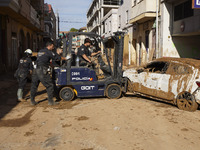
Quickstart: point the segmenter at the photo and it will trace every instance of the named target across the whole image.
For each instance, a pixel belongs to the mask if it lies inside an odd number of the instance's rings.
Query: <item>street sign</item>
[[[200,9],[200,0],[192,0],[192,8],[195,9]]]

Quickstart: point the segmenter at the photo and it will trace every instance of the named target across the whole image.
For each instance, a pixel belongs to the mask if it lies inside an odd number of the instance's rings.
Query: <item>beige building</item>
[[[131,3],[132,9],[131,7],[130,17],[130,21],[129,23],[133,24],[133,31],[132,40],[133,46],[135,50],[136,58],[136,65],[142,65],[153,59],[153,57],[155,57],[156,35],[155,21],[156,21],[156,0],[150,0],[152,1],[146,0],[132,0]]]

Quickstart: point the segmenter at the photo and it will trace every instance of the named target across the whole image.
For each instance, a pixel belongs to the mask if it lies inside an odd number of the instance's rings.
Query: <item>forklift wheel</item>
[[[75,95],[74,90],[70,87],[65,87],[63,88],[62,88],[59,94],[60,98],[64,100],[65,101],[69,101],[73,100]]]
[[[108,98],[113,99],[118,99],[121,95],[122,94],[121,87],[117,84],[110,84],[106,89],[106,93],[105,94]]]

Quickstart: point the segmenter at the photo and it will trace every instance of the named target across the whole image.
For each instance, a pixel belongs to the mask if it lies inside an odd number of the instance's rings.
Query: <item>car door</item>
[[[192,70],[191,66],[181,63],[177,62],[171,62],[169,68],[166,73],[167,74],[171,77],[170,78],[168,82],[168,93],[166,93],[165,97],[162,97],[166,99],[172,100],[181,92],[185,91],[189,91],[190,86],[191,88],[191,84],[190,80],[194,80],[195,76],[193,74],[193,68]],[[167,81],[162,81],[162,83],[160,83],[160,85],[164,82],[166,82]]]
[[[145,71],[141,74],[143,74],[141,79],[141,83],[143,87],[141,91],[142,93],[153,96],[158,97],[159,97],[160,91],[159,86],[160,80],[165,79],[165,73],[168,67],[169,66],[167,62],[157,61],[156,61],[149,64],[145,67]]]

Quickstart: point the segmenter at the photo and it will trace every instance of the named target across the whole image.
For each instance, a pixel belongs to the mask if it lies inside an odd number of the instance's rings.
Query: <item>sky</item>
[[[93,0],[44,0],[44,2],[52,5],[55,14],[57,12],[59,13],[60,21],[60,31],[68,31],[72,28],[80,29],[82,27],[86,27],[87,22],[87,18],[86,15],[90,5],[91,4]]]

